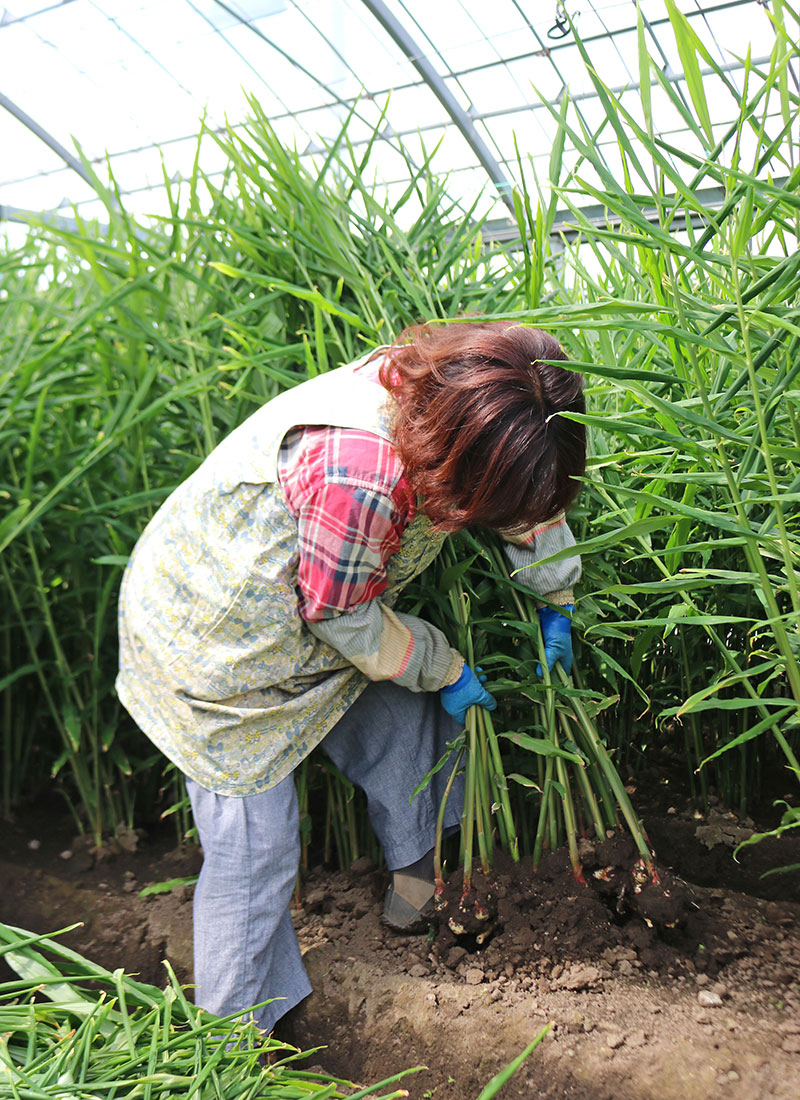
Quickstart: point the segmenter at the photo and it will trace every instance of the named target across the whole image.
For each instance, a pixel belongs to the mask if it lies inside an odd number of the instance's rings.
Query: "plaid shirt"
[[[298,522],[300,614],[308,622],[327,620],[379,597],[387,584],[386,567],[389,558],[398,551],[404,528],[412,521],[417,510],[398,457],[389,442],[366,431],[329,427],[295,428],[285,439],[279,455],[279,476],[288,508]],[[515,579],[539,593],[542,587],[529,567],[538,548],[544,557],[574,542],[562,514],[522,535],[506,536],[506,553],[513,568],[522,570]],[[581,571],[578,557],[550,568],[555,575],[545,598],[560,605],[574,602],[572,587]]]
[[[386,564],[398,550],[404,529],[414,517],[416,506],[404,477],[401,464],[390,442],[366,431],[329,427],[304,427],[290,431],[281,447],[278,470],[287,505],[298,524],[300,615],[307,621],[320,621],[345,612],[380,596],[387,585]]]

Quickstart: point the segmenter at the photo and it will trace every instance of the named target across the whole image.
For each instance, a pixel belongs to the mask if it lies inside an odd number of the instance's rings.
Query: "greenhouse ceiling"
[[[26,220],[26,214],[103,216],[81,156],[106,180],[106,160],[128,210],[140,215],[166,213],[165,179],[178,180],[192,171],[202,118],[209,129],[240,125],[249,112],[248,95],[257,100],[283,140],[313,158],[352,112],[348,131],[351,141],[366,141],[377,127],[381,134],[377,170],[379,183],[401,187],[405,161],[396,153],[399,142],[416,157],[438,146],[434,165],[450,174],[452,196],[499,220],[506,217],[510,188],[519,177],[520,164],[545,176],[555,126],[546,102],[558,103],[567,90],[589,128],[600,118],[600,106],[575,40],[578,34],[605,85],[635,102],[639,98],[637,8],[641,11],[647,48],[683,96],[690,97],[665,0],[578,0],[566,4],[549,0],[52,0],[13,0],[0,14],[0,221]],[[741,87],[744,56],[765,65],[774,41],[773,0],[675,0],[700,40],[734,85]],[[714,125],[730,124],[733,109],[721,86],[708,99]],[[659,115],[660,133],[684,141],[681,115],[673,108]],[[223,170],[214,144],[206,141],[200,154],[203,170],[212,175]],[[602,137],[613,147],[614,134]]]

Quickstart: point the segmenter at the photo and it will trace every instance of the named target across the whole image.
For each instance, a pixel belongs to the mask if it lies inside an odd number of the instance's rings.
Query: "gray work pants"
[[[254,1012],[257,1024],[266,1030],[311,992],[289,911],[300,855],[298,802],[292,775],[269,790],[241,798],[213,794],[187,777],[187,787],[205,859],[194,897],[194,969],[196,1003],[221,1016],[243,1011],[270,998],[280,998]],[[432,848],[439,805],[452,765],[440,770],[426,789],[410,801],[414,787],[444,753],[446,742],[457,735],[459,727],[442,708],[436,693],[413,693],[388,681],[371,683],[322,742],[322,748],[343,774],[366,793],[371,824],[383,848],[388,868],[393,871],[415,862]],[[460,818],[464,787],[458,779],[447,805],[445,828],[457,825]]]

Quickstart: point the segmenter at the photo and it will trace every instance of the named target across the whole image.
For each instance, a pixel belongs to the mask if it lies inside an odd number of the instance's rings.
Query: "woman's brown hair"
[[[472,524],[503,530],[521,531],[553,518],[575,499],[585,467],[585,433],[583,425],[557,414],[584,411],[583,376],[549,361],[567,359],[557,340],[548,333],[513,322],[476,322],[420,325],[406,329],[388,351],[380,371],[381,382],[396,397],[399,407],[394,429],[395,444],[412,489],[421,497],[425,512],[438,527],[449,532]]]

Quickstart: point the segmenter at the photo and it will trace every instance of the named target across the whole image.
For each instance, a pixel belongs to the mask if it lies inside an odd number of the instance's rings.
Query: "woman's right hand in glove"
[[[440,699],[445,710],[463,726],[468,708],[473,705],[480,705],[491,711],[495,709],[497,705],[496,701],[483,685],[487,678],[479,667],[474,672],[468,665],[464,665],[458,680],[452,684],[440,689]]]

